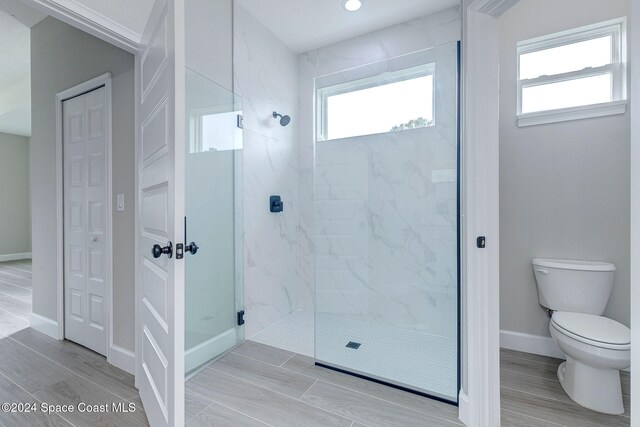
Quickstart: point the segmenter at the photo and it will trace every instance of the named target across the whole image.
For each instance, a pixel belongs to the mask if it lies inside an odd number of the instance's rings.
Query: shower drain
[[[358,349],[361,345],[361,343],[351,341],[347,343],[346,347],[349,348],[354,349]]]

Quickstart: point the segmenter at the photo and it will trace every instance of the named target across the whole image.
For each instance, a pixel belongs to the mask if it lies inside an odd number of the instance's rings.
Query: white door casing
[[[138,86],[137,101],[138,145],[137,150],[138,190],[136,284],[136,380],[149,422],[152,427],[184,425],[184,261],[176,258],[176,244],[180,243],[184,234],[184,200],[185,112],[184,27],[184,0],[166,0],[156,2],[142,39],[141,50],[136,58]],[[172,242],[174,254],[169,258],[165,253],[156,259],[152,254],[152,247],[156,244],[163,247],[168,246],[168,242]]]
[[[109,241],[111,228],[108,222],[109,176],[107,141],[108,127],[107,89],[103,86],[93,91],[62,101],[64,226],[64,337],[106,356],[109,347],[108,336],[108,292],[110,273]]]

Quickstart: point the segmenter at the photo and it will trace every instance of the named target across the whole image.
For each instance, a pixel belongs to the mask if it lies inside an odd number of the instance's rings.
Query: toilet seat
[[[619,350],[630,350],[630,329],[620,323],[606,317],[580,313],[558,311],[553,313],[551,322],[551,326],[560,333],[566,335],[583,343],[597,347],[606,349]]]

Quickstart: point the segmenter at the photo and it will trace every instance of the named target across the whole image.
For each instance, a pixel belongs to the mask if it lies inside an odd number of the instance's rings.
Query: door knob
[[[191,252],[192,255],[195,255],[199,249],[199,246],[194,242],[192,242],[185,246],[185,252]]]
[[[171,242],[169,241],[165,247],[161,247],[160,245],[156,244],[152,247],[152,254],[154,258],[159,258],[162,254],[166,254],[169,258],[171,258],[173,254],[173,246]]]

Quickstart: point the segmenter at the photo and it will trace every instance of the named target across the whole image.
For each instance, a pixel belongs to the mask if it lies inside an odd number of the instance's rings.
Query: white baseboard
[[[552,357],[556,358],[565,359],[565,355],[559,348],[555,342],[551,337],[539,336],[504,330],[500,330],[500,346],[503,348],[534,354]]]
[[[562,359],[566,359],[566,355],[561,351],[553,339],[554,338],[548,337],[538,336],[510,331],[502,330],[500,332],[500,345],[502,348],[519,351],[527,353],[552,357]],[[624,369],[624,371],[630,372],[630,368]]]
[[[114,366],[127,372],[135,376],[135,353],[116,345],[112,345],[110,351],[110,363]]]
[[[55,339],[59,339],[58,334],[58,325],[57,321],[52,320],[37,314],[31,312],[30,319],[30,327],[38,331]]]
[[[459,419],[464,425],[468,425],[468,396],[461,390],[459,393],[459,401],[458,405],[459,411]]]
[[[12,261],[30,259],[32,258],[32,253],[30,252],[24,252],[26,253],[22,253],[8,254],[0,255],[0,262]]]

